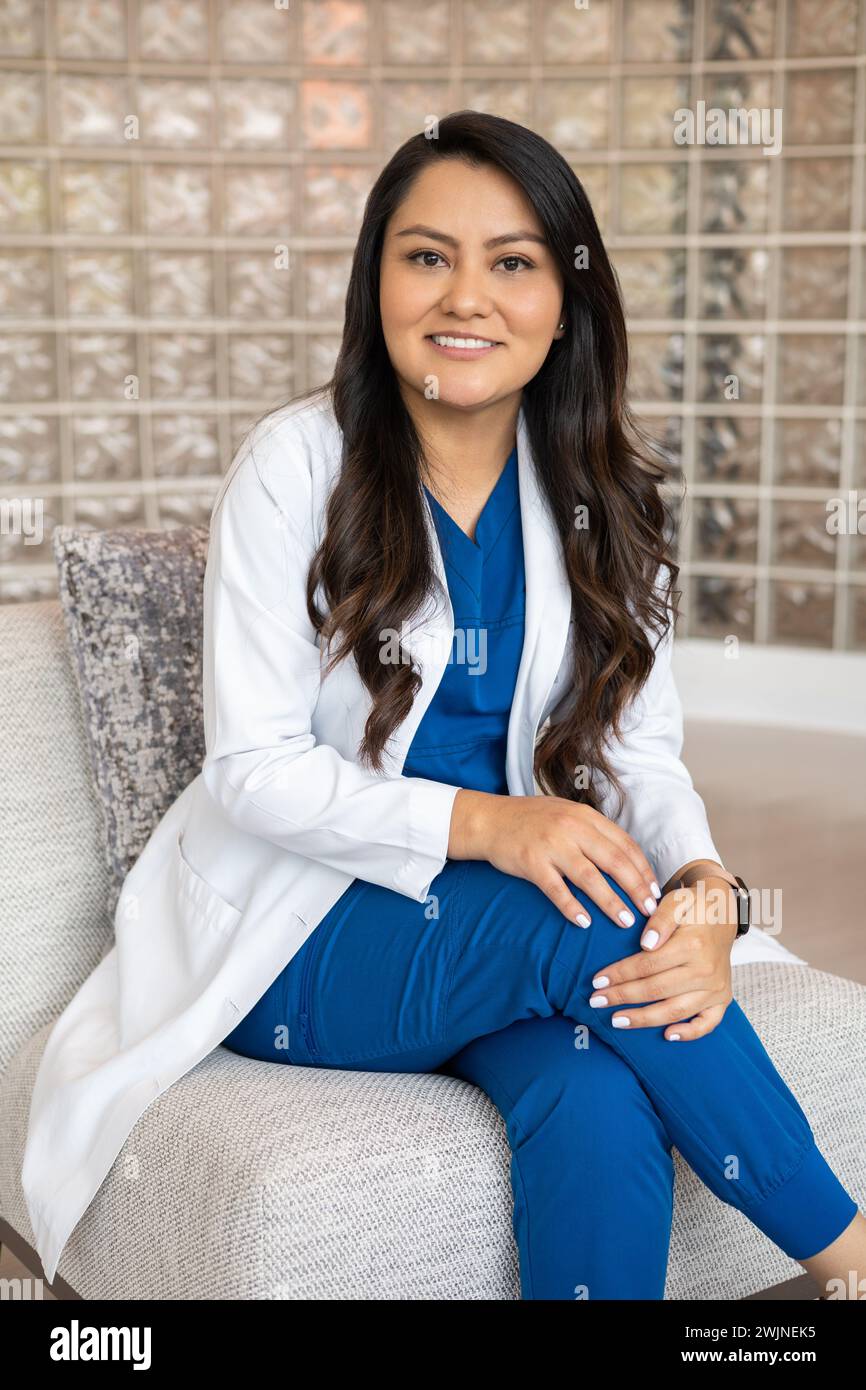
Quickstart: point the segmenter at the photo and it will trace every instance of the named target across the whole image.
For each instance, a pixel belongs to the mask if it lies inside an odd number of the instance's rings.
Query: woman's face
[[[562,337],[563,281],[534,210],[519,186],[509,176],[490,166],[471,167],[458,158],[427,165],[386,227],[381,259],[380,308],[384,337],[392,364],[404,388],[463,410],[485,407],[519,393],[542,366],[554,337]],[[463,346],[437,345],[433,335],[470,341]],[[483,339],[495,345],[479,347],[475,339]]]

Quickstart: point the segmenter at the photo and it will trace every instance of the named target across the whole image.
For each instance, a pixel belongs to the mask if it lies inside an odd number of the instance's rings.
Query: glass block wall
[[[466,106],[498,113],[538,129],[565,154],[587,187],[623,285],[632,336],[631,400],[669,459],[685,607],[679,634],[866,651],[866,533],[866,160],[866,2],[860,0],[298,0],[5,0],[0,13],[0,602],[54,596],[50,533],[57,521],[88,526],[206,524],[217,483],[244,428],[269,406],[328,377],[336,354],[353,242],[367,190],[391,151],[432,116]],[[782,149],[768,157],[759,143],[676,143],[675,111],[706,107],[782,110]],[[845,513],[838,535],[828,524],[828,502]]]

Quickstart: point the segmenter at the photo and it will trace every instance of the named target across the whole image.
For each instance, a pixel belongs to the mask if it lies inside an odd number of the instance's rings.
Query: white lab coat
[[[351,657],[320,679],[321,643],[307,615],[304,596],[308,563],[322,533],[325,500],[341,463],[341,435],[325,394],[291,404],[262,423],[237,452],[214,501],[204,588],[203,690],[206,755],[202,770],[165,812],[124,883],[116,910],[114,943],[63,1011],[50,1033],[34,1086],[21,1179],[38,1249],[48,1280],[53,1279],[61,1251],[142,1113],[152,1101],[214,1049],[252,1007],[355,877],[366,879],[421,903],[445,863],[455,786],[400,775],[411,741],[442,676],[452,649],[453,615],[432,512],[424,505],[437,573],[436,591],[402,640],[422,669],[423,684],[405,721],[396,732],[384,774],[372,773],[355,760],[370,702]],[[508,729],[506,771],[511,795],[537,794],[531,760],[536,733],[568,688],[571,605],[557,534],[537,482],[522,408],[516,433],[526,581],[525,637]],[[681,760],[681,708],[670,671],[670,639],[665,640],[615,758],[628,795],[620,821],[642,846],[662,884],[679,865],[696,858],[718,859],[701,801]],[[797,958],[755,927],[733,949],[734,960]]]

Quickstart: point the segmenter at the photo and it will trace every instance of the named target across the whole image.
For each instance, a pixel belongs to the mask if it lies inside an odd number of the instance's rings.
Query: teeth
[[[433,339],[438,345],[462,348],[480,348],[494,345],[493,341],[479,338],[473,338],[453,337],[442,335],[431,335]]]

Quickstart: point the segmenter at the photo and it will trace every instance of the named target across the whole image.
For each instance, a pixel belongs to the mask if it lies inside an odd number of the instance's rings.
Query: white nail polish
[[[661,890],[658,884],[654,880],[651,884],[651,891],[655,894],[656,898],[661,898]]]
[[[576,920],[577,924],[584,928],[588,928],[591,924],[591,921],[589,917],[582,913],[578,913],[575,920]]]
[[[651,929],[645,932],[641,940],[641,946],[646,949],[653,949],[659,940],[659,934],[655,929]]]
[[[599,975],[592,980],[593,987],[597,989],[601,989],[609,984],[609,977],[603,975]]]
[[[603,995],[595,995],[590,997],[589,1004],[590,1002],[590,1007],[595,1008],[606,1007],[608,1003],[607,997]]]
[[[677,1033],[675,1033],[668,1035],[668,1040],[681,1040],[681,1035]]]
[[[649,915],[656,910],[657,904],[653,898],[649,897],[645,900],[643,905],[645,909],[646,915]]]
[[[630,1018],[623,1016],[617,1016],[611,1019],[614,1027],[619,1028],[625,1028],[630,1026]]]
[[[622,910],[619,914],[619,919],[627,928],[633,925],[635,920],[632,914],[626,910]]]

